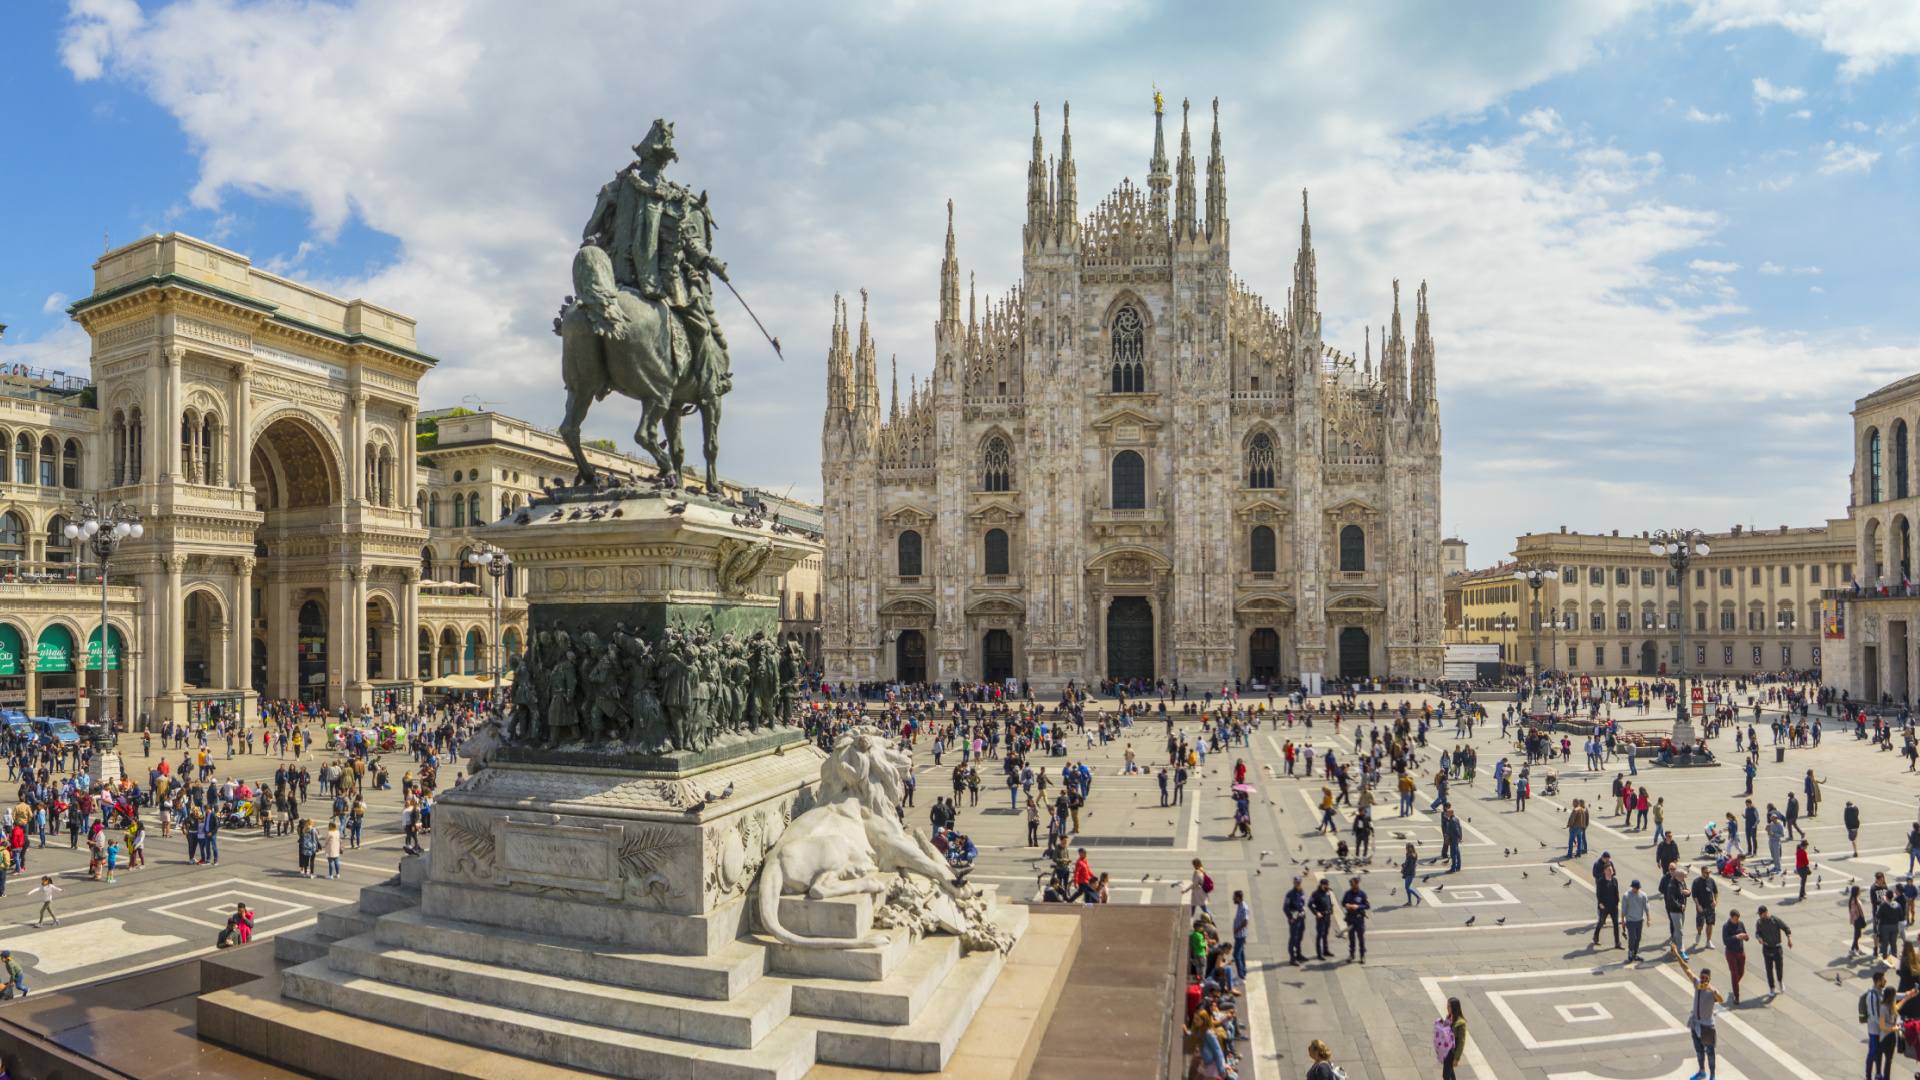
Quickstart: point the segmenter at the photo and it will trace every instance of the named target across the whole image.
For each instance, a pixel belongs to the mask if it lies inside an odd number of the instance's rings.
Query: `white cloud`
[[[978,274],[984,301],[1018,278],[1032,98],[1044,99],[1047,152],[1057,152],[1060,98],[1072,95],[1080,209],[1087,214],[1124,175],[1140,182],[1151,145],[1148,80],[1168,91],[1169,146],[1177,147],[1180,95],[1195,98],[1196,150],[1205,156],[1209,98],[1221,96],[1235,273],[1276,307],[1283,303],[1298,239],[1298,189],[1312,186],[1322,305],[1334,344],[1352,347],[1388,316],[1390,280],[1429,281],[1450,440],[1475,428],[1473,404],[1510,416],[1520,395],[1570,433],[1619,429],[1618,405],[1744,403],[1747,418],[1833,407],[1835,369],[1871,378],[1914,369],[1915,351],[1777,337],[1749,326],[1728,286],[1671,272],[1726,224],[1712,209],[1667,203],[1649,185],[1663,163],[1643,145],[1596,143],[1548,107],[1525,113],[1520,137],[1457,147],[1424,131],[1476,116],[1516,90],[1588,62],[1598,37],[1647,0],[1509,2],[1501,19],[1465,24],[1444,10],[1406,0],[1367,5],[1317,0],[1283,18],[1249,7],[1222,25],[1195,26],[1182,8],[1141,3],[855,8],[708,3],[669,12],[614,0],[531,6],[504,0],[376,0],[315,4],[182,0],[142,11],[129,0],[76,0],[64,58],[77,78],[109,77],[135,85],[175,116],[200,163],[191,203],[211,209],[242,194],[303,205],[320,244],[355,219],[398,240],[392,263],[322,286],[418,316],[423,347],[445,359],[423,388],[431,401],[473,392],[544,424],[558,418],[557,347],[549,329],[590,199],[655,115],[677,120],[681,160],[669,175],[711,192],[721,225],[717,251],[790,358],[774,362],[730,297],[717,301],[734,346],[737,391],[729,398],[722,470],[813,498],[831,295],[867,287],[880,355],[898,354],[907,373],[928,371],[946,198],[954,197],[962,270]],[[595,408],[590,433],[627,442],[636,414],[615,398]],[[1500,496],[1456,502],[1472,482],[1449,488],[1449,505],[1484,514],[1539,515]],[[1584,458],[1561,471],[1569,507],[1588,503]],[[260,265],[299,269],[301,250],[253,253]]]
[[[1771,261],[1765,261],[1757,268],[1760,273],[1777,275],[1785,272],[1785,268],[1772,263]]]
[[[1763,25],[1777,25],[1805,39],[1818,41],[1825,51],[1845,57],[1840,73],[1848,80],[1869,74],[1899,58],[1920,54],[1920,8],[1906,0],[1696,0],[1692,23],[1720,31]]]
[[[1792,112],[1788,114],[1791,118],[1804,119],[1810,118],[1812,114],[1810,110],[1804,109],[1800,109]]]
[[[1767,77],[1754,78],[1752,83],[1755,99],[1762,113],[1769,104],[1785,104],[1802,100],[1806,96],[1804,89],[1788,86],[1775,86]]]
[[[1825,163],[1817,171],[1823,174],[1834,175],[1850,172],[1869,172],[1873,163],[1882,156],[1881,152],[1867,150],[1856,146],[1850,142],[1840,143],[1829,141],[1824,148],[1823,159]]]
[[[1817,286],[1810,286],[1809,291],[1814,294],[1820,294],[1824,292],[1824,288]]]
[[[1530,111],[1519,118],[1519,123],[1523,126],[1538,131],[1543,134],[1553,134],[1561,128],[1561,118],[1555,109],[1542,107]]]
[[[1706,124],[1717,124],[1730,118],[1724,113],[1718,113],[1708,114],[1701,111],[1697,106],[1692,106],[1688,111],[1684,118],[1690,122]]]
[[[42,312],[49,314],[57,312],[65,308],[70,300],[66,293],[54,292],[48,296],[42,306]]]
[[[1737,271],[1742,268],[1737,263],[1719,262],[1701,259],[1695,259],[1689,264],[1690,268],[1701,272],[1715,274],[1725,274]]]

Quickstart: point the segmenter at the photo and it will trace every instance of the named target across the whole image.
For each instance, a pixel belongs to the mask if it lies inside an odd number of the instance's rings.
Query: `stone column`
[[[250,437],[251,417],[250,413],[251,371],[246,365],[236,365],[234,369],[233,409],[228,470],[229,486],[242,490],[250,489]]]
[[[352,446],[348,456],[353,466],[354,476],[351,497],[364,503],[371,501],[373,493],[368,490],[366,450],[366,409],[368,395],[362,391],[353,395]]]
[[[404,406],[401,412],[404,421],[402,433],[404,446],[395,463],[402,473],[394,487],[400,498],[400,506],[409,511],[415,510],[417,503],[416,477],[417,459],[417,410]],[[422,521],[415,521],[416,526],[423,525]],[[411,580],[418,579],[416,574]]]
[[[156,652],[161,666],[157,674],[156,688],[161,694],[177,694],[182,684],[182,668],[184,628],[182,614],[182,582],[187,556],[175,554],[164,557],[164,599],[156,620]]]
[[[349,568],[352,585],[349,622],[352,628],[351,678],[354,683],[363,684],[367,681],[366,647],[367,643],[366,610],[368,566],[354,566]]]
[[[182,476],[181,443],[180,435],[183,415],[181,389],[182,366],[186,349],[182,346],[167,346],[166,399],[163,430],[165,474],[168,479],[177,480]]]
[[[146,399],[143,404],[144,444],[141,453],[141,479],[143,483],[152,483],[161,478],[166,470],[166,447],[167,431],[166,416],[168,355],[171,351],[155,345],[151,351]]]
[[[401,638],[399,654],[395,669],[398,678],[419,680],[418,663],[419,603],[418,598],[418,582],[421,574],[417,565],[404,569],[402,577],[402,610],[399,616],[398,634]]]
[[[326,672],[329,686],[328,707],[338,707],[346,702],[346,688],[354,681],[351,666],[352,638],[354,622],[351,613],[351,601],[353,590],[348,567],[334,567],[329,599],[329,636]],[[335,685],[339,688],[337,697],[334,690]]]
[[[231,643],[229,685],[244,691],[251,689],[251,653],[253,610],[251,591],[251,577],[256,561],[251,556],[234,560],[234,568],[233,639]]]

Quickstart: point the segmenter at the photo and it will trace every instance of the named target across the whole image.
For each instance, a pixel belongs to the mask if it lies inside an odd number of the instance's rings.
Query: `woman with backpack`
[[[1449,998],[1446,1015],[1436,1020],[1433,1028],[1434,1048],[1442,1070],[1442,1080],[1456,1080],[1456,1069],[1464,1052],[1467,1028],[1459,998]]]
[[[1205,870],[1201,859],[1197,858],[1192,860],[1193,872],[1190,889],[1190,901],[1193,914],[1204,913],[1210,915],[1210,909],[1208,905],[1208,898],[1213,888],[1213,880]]]
[[[312,818],[307,818],[300,822],[297,843],[297,850],[301,877],[312,878],[314,860],[319,848],[319,838]]]

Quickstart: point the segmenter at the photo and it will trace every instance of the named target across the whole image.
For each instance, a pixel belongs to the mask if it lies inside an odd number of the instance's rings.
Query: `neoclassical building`
[[[963,309],[951,203],[930,376],[901,395],[896,375],[884,410],[864,297],[857,332],[849,306],[836,301],[823,432],[825,674],[834,680],[1027,681],[1045,690],[1112,677],[1214,684],[1235,678],[1439,676],[1442,656],[1441,437],[1425,285],[1416,293],[1411,340],[1403,331],[1398,284],[1376,369],[1371,340],[1357,356],[1323,342],[1311,231],[1304,213],[1289,298],[1277,311],[1232,274],[1218,106],[1202,190],[1184,119],[1177,159],[1169,164],[1158,105],[1146,188],[1125,181],[1083,218],[1069,131],[1063,126],[1057,162],[1048,157],[1036,115],[1019,286],[981,311],[970,289]]]
[[[1915,699],[1915,673],[1920,670],[1920,579],[1914,563],[1914,530],[1920,523],[1920,476],[1915,473],[1920,425],[1920,374],[1901,379],[1857,399],[1853,413],[1854,462],[1848,513],[1853,525],[1853,564],[1825,595],[1826,614],[1822,632],[1827,648],[1823,682],[1849,691],[1853,699],[1911,704]]]
[[[115,718],[196,721],[219,715],[255,716],[260,698],[304,700],[336,708],[412,701],[423,683],[442,675],[485,675],[520,649],[526,620],[518,573],[505,578],[496,642],[490,577],[466,562],[471,532],[573,472],[557,433],[497,413],[419,412],[420,386],[437,361],[416,349],[414,320],[363,300],[346,301],[253,267],[248,258],[178,233],[109,250],[94,265],[94,288],[69,313],[92,336],[91,379],[16,368],[0,371],[0,706],[40,714],[98,714],[101,583],[88,547],[63,536],[79,500],[124,501],[144,519],[144,536],[124,541],[109,569],[107,666]],[[782,631],[818,653],[819,567],[802,565],[782,583]],[[651,465],[598,446],[590,452],[601,467],[650,476]],[[768,498],[786,522],[817,531],[818,508]]]

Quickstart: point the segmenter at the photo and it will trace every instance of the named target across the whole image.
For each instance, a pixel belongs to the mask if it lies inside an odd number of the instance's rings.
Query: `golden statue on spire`
[[[1157,90],[1157,84],[1154,84],[1154,110],[1157,116],[1164,113],[1164,100],[1163,95]]]

